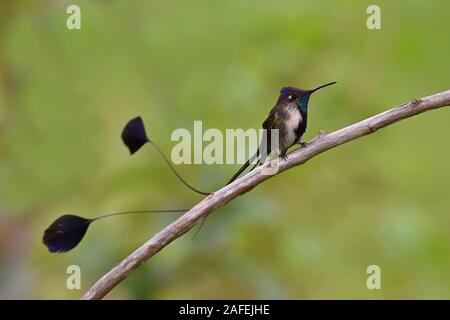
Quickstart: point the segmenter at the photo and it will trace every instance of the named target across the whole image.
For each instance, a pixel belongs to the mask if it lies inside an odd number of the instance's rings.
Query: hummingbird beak
[[[335,81],[333,82],[332,82],[322,85],[311,90],[309,90],[309,94],[311,94],[316,91],[320,89],[334,84],[338,82]]]

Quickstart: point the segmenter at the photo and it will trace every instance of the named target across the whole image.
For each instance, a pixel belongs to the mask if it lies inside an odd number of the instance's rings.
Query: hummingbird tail
[[[202,191],[194,187],[187,182],[177,171],[174,167],[171,162],[159,147],[160,146],[156,145],[153,141],[149,141],[155,148],[165,161],[171,170],[180,181],[181,182],[187,187],[193,191],[199,194],[205,195],[209,195],[212,193],[208,192]]]
[[[241,173],[246,170],[249,165],[259,157],[259,147],[257,151],[250,159],[249,159],[245,162],[243,166],[239,169],[227,183],[227,185],[231,183],[238,178]],[[251,171],[260,163],[258,160],[256,163],[250,171]]]
[[[144,125],[142,118],[138,116],[130,120],[126,125],[122,132],[121,136],[124,143],[129,150],[131,155],[138,151],[146,142],[152,144],[168,165],[171,170],[182,183],[190,189],[195,192],[204,195],[209,195],[212,193],[202,191],[194,187],[185,180],[181,176],[174,167],[171,162],[158,145],[148,138]]]
[[[156,213],[179,212],[185,212],[190,209],[167,209],[165,210],[147,210],[129,211],[110,213],[105,215],[90,219],[70,214],[63,215],[56,219],[44,232],[42,240],[45,245],[51,253],[61,253],[69,251],[76,247],[81,241],[85,235],[91,223],[101,219],[119,215],[124,215],[138,213]]]

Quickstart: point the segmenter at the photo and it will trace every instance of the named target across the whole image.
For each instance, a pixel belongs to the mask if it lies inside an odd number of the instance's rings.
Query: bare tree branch
[[[218,208],[226,204],[235,198],[247,192],[264,181],[272,177],[271,175],[262,175],[261,170],[269,165],[266,163],[229,185],[222,188],[204,199],[183,215],[155,235],[132,253],[95,283],[84,295],[81,299],[101,299],[129,275],[134,270],[170,243],[190,230],[195,224]],[[450,105],[450,89],[443,92],[419,99],[415,99],[398,107],[389,110],[339,130],[329,133],[320,133],[304,148],[300,148],[290,153],[287,161],[280,161],[279,173],[304,163],[315,156],[325,151],[358,138],[375,132],[379,129],[399,121],[426,111],[435,109]]]

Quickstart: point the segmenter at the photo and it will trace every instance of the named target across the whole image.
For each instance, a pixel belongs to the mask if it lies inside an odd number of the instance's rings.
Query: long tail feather
[[[129,150],[131,155],[138,151],[146,142],[151,143],[168,165],[171,170],[180,181],[186,186],[193,191],[200,194],[205,195],[209,195],[212,193],[199,190],[191,185],[184,179],[181,176],[174,167],[171,162],[158,145],[154,142],[148,138],[144,125],[143,121],[141,117],[135,117],[128,122],[122,132],[122,140]]]
[[[98,220],[113,216],[138,213],[154,213],[177,212],[185,212],[189,210],[185,209],[176,209],[174,210],[150,210],[130,211],[111,213],[91,219],[84,218],[79,216],[69,214],[63,215],[58,218],[44,231],[43,242],[51,253],[61,253],[69,251],[76,247],[81,242],[87,231],[90,224]]]
[[[243,166],[239,169],[227,183],[227,185],[231,183],[238,178],[243,171],[245,171],[248,166],[259,157],[259,148],[256,153],[249,159],[245,162]],[[250,171],[254,169],[259,162],[257,161],[255,165]]]
[[[200,194],[205,195],[209,195],[212,193],[202,191],[194,187],[188,183],[187,183],[185,179],[183,179],[173,166],[169,159],[167,158],[163,152],[159,147],[159,146],[154,143],[155,142],[150,141],[151,143],[163,158],[168,165],[171,170],[180,181],[187,187],[193,191]]]

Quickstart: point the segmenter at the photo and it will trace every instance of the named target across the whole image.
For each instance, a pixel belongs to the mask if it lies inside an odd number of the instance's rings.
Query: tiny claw
[[[281,155],[280,153],[280,158],[285,161],[287,161],[288,157],[286,153],[282,153]]]
[[[308,143],[303,141],[301,142],[299,142],[299,144],[301,147],[302,148],[306,148],[308,145]]]

